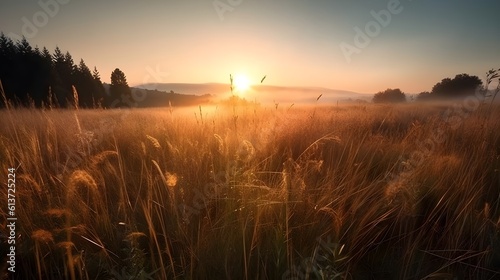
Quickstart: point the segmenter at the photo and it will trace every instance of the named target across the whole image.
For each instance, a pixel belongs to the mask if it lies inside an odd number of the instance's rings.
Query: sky
[[[484,79],[486,70],[500,67],[500,1],[496,0],[412,0],[353,1],[301,0],[163,0],[118,0],[96,1],[62,0],[2,0],[0,4],[0,31],[16,40],[24,35],[33,46],[46,46],[51,52],[57,46],[64,51],[69,51],[77,64],[82,57],[90,68],[97,67],[104,82],[110,82],[111,72],[117,67],[124,72],[130,86],[148,83],[228,83],[230,74],[246,76],[253,84],[260,83],[262,76],[267,75],[265,82],[270,85],[320,87],[366,93],[373,93],[389,88],[399,88],[408,94],[429,90],[441,79],[465,72]]]

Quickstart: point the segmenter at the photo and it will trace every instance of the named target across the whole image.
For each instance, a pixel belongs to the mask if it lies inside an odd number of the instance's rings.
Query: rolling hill
[[[250,101],[256,101],[262,103],[269,103],[273,102],[282,103],[293,103],[310,104],[315,103],[317,98],[321,95],[319,103],[350,102],[358,102],[371,100],[373,94],[366,94],[349,91],[339,90],[317,87],[296,87],[263,85],[258,85],[252,87],[249,91],[242,94],[236,93],[239,96]],[[199,84],[187,83],[156,83],[154,84],[141,84],[134,87],[138,89],[154,90],[158,92],[171,92],[179,93],[183,95],[202,96],[208,97],[213,103],[219,100],[228,98],[231,94],[230,89],[228,84],[212,83]]]

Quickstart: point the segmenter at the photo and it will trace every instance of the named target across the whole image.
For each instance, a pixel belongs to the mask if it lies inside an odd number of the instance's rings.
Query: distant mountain
[[[176,107],[183,106],[193,106],[197,105],[206,104],[212,102],[212,96],[208,94],[201,95],[187,94],[180,94],[174,91],[165,91],[153,89],[148,89],[135,87],[131,87],[131,91],[138,96],[142,97],[140,101],[136,103],[138,107],[166,107],[171,105]],[[109,97],[109,84],[104,84],[104,87]],[[143,95],[145,99],[142,99]]]
[[[224,84],[212,83],[204,83],[200,84],[188,83],[150,83],[134,86],[137,88],[162,91],[168,92],[172,91],[178,93],[190,95],[200,95],[209,94],[214,95],[219,94],[225,91],[229,93],[229,85]]]
[[[317,98],[321,96],[317,103],[353,102],[360,102],[364,100],[368,101],[372,99],[373,94],[366,94],[349,91],[339,90],[317,87],[294,87],[284,86],[258,85],[241,94],[237,93],[237,95],[250,101],[256,101],[262,103],[268,103],[272,102],[283,103],[302,103],[306,104],[315,103]],[[231,94],[230,89],[228,84],[212,83],[199,84],[185,83],[157,83],[153,84],[144,84],[136,86],[136,88],[169,92],[172,91],[177,93],[197,96],[209,94],[214,102],[218,100],[228,98]]]

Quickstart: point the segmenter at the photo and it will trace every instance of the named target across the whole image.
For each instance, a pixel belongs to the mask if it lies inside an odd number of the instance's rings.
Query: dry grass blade
[[[0,92],[1,90],[2,99],[7,110],[10,110],[10,105],[8,100],[7,99],[3,86],[1,79],[0,80]]]

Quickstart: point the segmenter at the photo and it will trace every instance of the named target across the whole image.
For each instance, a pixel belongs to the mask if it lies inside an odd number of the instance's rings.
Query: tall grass
[[[407,279],[438,278],[491,279],[499,276],[500,258],[500,110],[497,106],[486,120],[482,107],[451,123],[442,118],[445,108],[431,105],[315,107],[287,108],[245,107],[235,109],[222,110],[199,107],[200,121],[192,117],[192,109],[136,110],[125,114],[123,110],[39,110],[13,109],[0,111],[0,178],[6,178],[7,168],[21,165],[17,172],[18,220],[18,279],[276,279],[296,277],[300,279]],[[98,127],[103,119],[112,123],[105,131]],[[0,215],[6,217],[6,207],[0,207]],[[1,256],[6,257],[6,246],[1,246]],[[6,188],[1,188],[1,196],[6,198]]]

